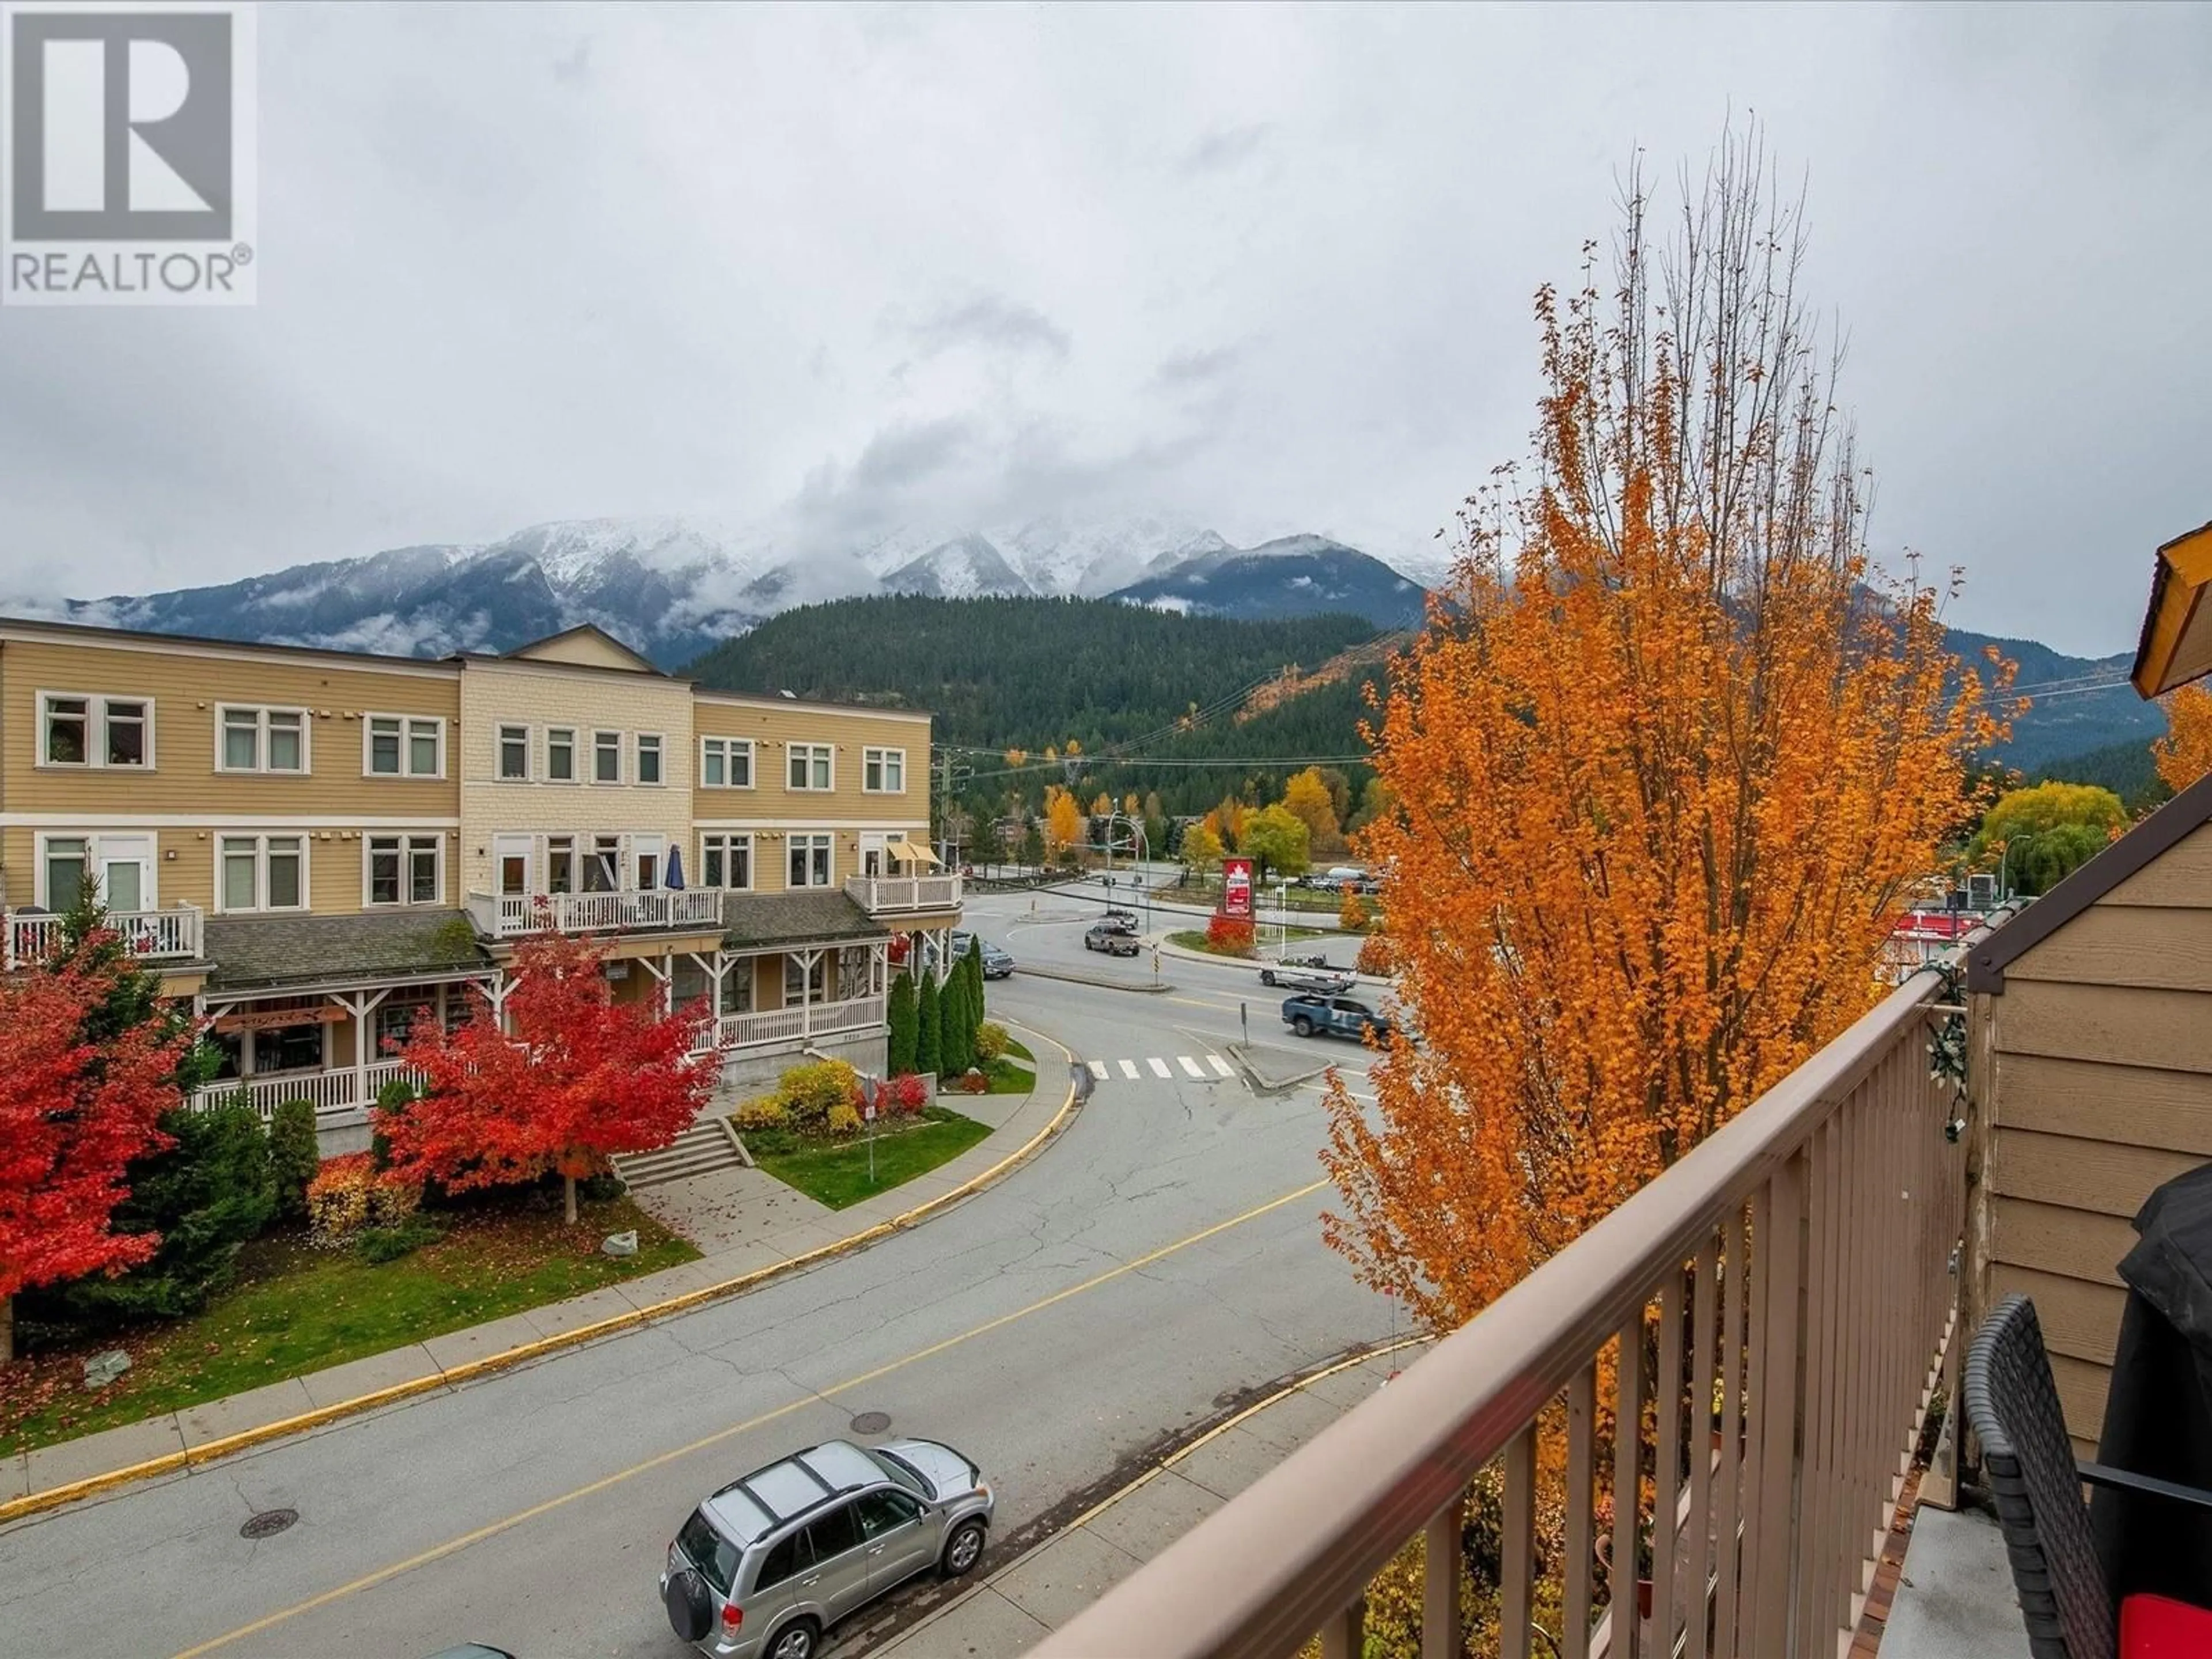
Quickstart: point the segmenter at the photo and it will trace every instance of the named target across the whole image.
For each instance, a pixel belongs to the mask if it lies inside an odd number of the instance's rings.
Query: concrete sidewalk
[[[949,1097],[949,1105],[986,1121],[1003,1114],[988,1139],[935,1170],[847,1209],[834,1212],[756,1170],[729,1170],[641,1190],[636,1200],[702,1246],[700,1259],[586,1293],[349,1363],[6,1458],[0,1465],[0,1523],[124,1483],[199,1464],[251,1446],[469,1380],[750,1289],[786,1272],[827,1261],[915,1224],[991,1184],[1042,1149],[1073,1117],[1078,1097],[1064,1066],[1040,1058],[1038,1086],[1025,1096]],[[1041,1038],[1042,1051],[1062,1055],[1061,1045]]]
[[[1322,1368],[1288,1385],[1184,1444],[1143,1475],[902,1633],[866,1652],[900,1659],[1014,1659],[1102,1595],[1377,1389],[1393,1372],[1412,1363],[1424,1339],[1411,1339],[1393,1346]]]

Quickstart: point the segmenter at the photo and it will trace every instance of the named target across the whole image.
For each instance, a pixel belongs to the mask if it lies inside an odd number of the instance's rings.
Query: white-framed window
[[[659,785],[664,782],[663,764],[664,753],[663,738],[659,734],[640,733],[635,736],[635,781],[641,785]]]
[[[870,748],[864,749],[864,791],[867,793],[902,793],[905,792],[905,750],[898,748]]]
[[[217,704],[216,771],[225,773],[264,773],[301,775],[309,772],[308,711],[303,708]]]
[[[712,833],[702,835],[700,884],[703,887],[748,891],[752,886],[753,836],[749,833]]]
[[[799,1005],[801,1001],[819,1002],[827,1000],[828,972],[830,952],[817,952],[810,964],[803,963],[799,955],[787,954],[784,957],[783,1000],[787,1006]]]
[[[619,784],[622,781],[621,755],[623,733],[617,731],[597,731],[593,735],[592,781],[602,784]]]
[[[526,781],[529,780],[530,730],[527,725],[501,724],[497,728],[496,748],[496,776],[502,781]]]
[[[221,835],[216,841],[216,892],[218,913],[305,909],[308,904],[307,838],[304,834]]]
[[[623,838],[618,835],[602,835],[593,836],[589,854],[585,864],[583,890],[587,892],[615,891],[620,888],[623,866]]]
[[[154,767],[154,702],[150,698],[61,692],[40,692],[39,763],[41,766],[145,770]]]
[[[366,879],[365,902],[368,906],[434,905],[441,900],[443,836],[434,832],[406,834],[374,834],[365,836]]]
[[[428,1026],[436,1024],[435,1002],[423,989],[412,992],[395,991],[375,1010],[374,1059],[387,1058],[395,1048],[409,1042],[418,1022]]]
[[[371,713],[364,717],[364,776],[439,779],[444,775],[445,721],[442,718]]]
[[[577,880],[575,837],[572,835],[553,835],[545,839],[546,891],[550,894],[567,894],[575,891]]]
[[[574,728],[549,728],[546,734],[546,760],[545,776],[549,781],[569,783],[577,781],[576,760],[576,733]]]
[[[752,788],[754,772],[754,742],[747,738],[709,737],[702,738],[699,783],[706,787]]]
[[[787,746],[787,785],[791,790],[828,791],[833,787],[833,746],[829,744],[793,743]]]
[[[800,832],[787,836],[787,886],[791,888],[826,887],[832,884],[834,836],[830,834]]]

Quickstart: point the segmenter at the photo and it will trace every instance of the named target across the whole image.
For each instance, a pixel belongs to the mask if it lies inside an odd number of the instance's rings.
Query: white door
[[[101,898],[110,911],[119,914],[156,908],[153,837],[102,836],[96,840],[96,856]]]
[[[888,835],[882,832],[863,832],[860,837],[860,854],[861,874],[872,879],[889,873]]]
[[[655,835],[634,834],[629,837],[630,866],[635,890],[642,891],[656,890],[663,884],[665,848],[665,837]]]
[[[528,835],[501,835],[494,836],[495,876],[501,896],[526,896],[533,892],[534,840]]]

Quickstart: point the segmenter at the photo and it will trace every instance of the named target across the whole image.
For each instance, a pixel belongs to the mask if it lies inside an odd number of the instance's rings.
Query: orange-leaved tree
[[[1055,854],[1079,843],[1085,838],[1087,828],[1082,810],[1071,792],[1058,786],[1047,785],[1045,792],[1044,834],[1048,847]]]
[[[1318,766],[1310,766],[1288,778],[1281,804],[1308,827],[1310,848],[1316,852],[1333,850],[1340,843],[1340,820],[1330,788]]]
[[[422,1098],[374,1116],[388,1146],[392,1169],[403,1178],[434,1179],[454,1191],[534,1180],[550,1171],[563,1176],[566,1219],[577,1220],[575,1181],[602,1171],[610,1155],[657,1150],[691,1124],[713,1095],[720,1056],[691,1052],[712,1016],[705,1003],[688,1011],[665,1011],[657,1002],[616,1003],[602,969],[606,949],[587,939],[545,932],[519,939],[510,970],[514,984],[504,1000],[505,1026],[485,1007],[449,1034],[435,1019],[417,1019],[400,1057],[426,1080]]]
[[[2164,700],[2171,726],[2166,735],[2153,743],[2153,754],[2159,775],[2169,788],[2178,793],[2212,771],[2212,686],[2201,683],[2181,687]]]
[[[1435,1328],[1468,1318],[1747,1105],[1872,1005],[1880,951],[1911,883],[1939,867],[1973,753],[1998,735],[1990,698],[2007,671],[1947,656],[1932,589],[1878,579],[1865,552],[1863,483],[1801,288],[1797,205],[1769,199],[1762,153],[1731,140],[1661,253],[1633,174],[1608,292],[1589,252],[1579,292],[1537,295],[1544,381],[1533,474],[1504,469],[1464,511],[1455,580],[1402,656],[1368,734],[1388,811],[1363,830],[1361,853],[1390,874],[1387,947],[1423,1042],[1397,1038],[1376,1069],[1373,1118],[1339,1085],[1332,1089],[1327,1165],[1341,1197],[1323,1227],[1366,1281],[1394,1291]]]

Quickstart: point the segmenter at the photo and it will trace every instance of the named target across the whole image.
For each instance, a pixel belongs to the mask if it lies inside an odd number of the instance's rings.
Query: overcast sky
[[[407,4],[265,7],[260,26],[260,305],[252,311],[0,310],[0,592],[140,592],[414,543],[488,540],[544,519],[672,513],[755,521],[802,499],[863,522],[995,523],[1034,512],[1184,512],[1239,542],[1306,528],[1389,556],[1420,551],[1493,465],[1527,453],[1536,361],[1531,290],[1574,276],[1580,243],[1611,231],[1616,175],[1637,145],[1662,173],[1705,156],[1730,111],[1756,110],[1783,168],[1809,183],[1813,290],[1850,331],[1844,390],[1878,481],[1875,542],[1970,571],[1954,622],[2094,654],[2132,648],[2156,544],[2212,516],[2212,9],[2172,7],[1416,9],[1316,8],[653,9]]]

